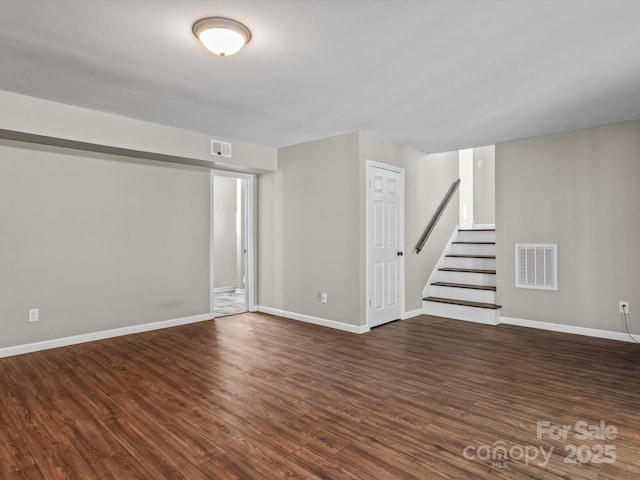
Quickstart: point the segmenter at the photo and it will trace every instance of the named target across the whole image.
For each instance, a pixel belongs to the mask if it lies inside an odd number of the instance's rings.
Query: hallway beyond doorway
[[[213,297],[213,310],[214,318],[246,312],[247,310],[246,306],[245,293],[239,293],[236,291],[223,291],[221,292],[214,292]]]

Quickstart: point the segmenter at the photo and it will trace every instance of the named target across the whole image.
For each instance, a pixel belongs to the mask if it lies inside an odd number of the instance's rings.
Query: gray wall
[[[256,182],[257,198],[257,230],[256,235],[257,255],[257,281],[256,304],[279,309],[284,309],[283,270],[284,253],[282,245],[284,240],[283,221],[283,197],[282,193],[283,172],[279,170],[273,173],[259,175]]]
[[[0,142],[0,347],[18,345],[50,339],[202,314],[209,312],[209,171],[201,168],[137,161],[5,141]],[[28,308],[40,308],[40,321],[28,323]]]
[[[473,169],[474,181],[474,224],[495,224],[495,147],[492,145],[473,149],[474,165]],[[482,162],[483,167],[480,167],[478,162]]]
[[[213,217],[214,223],[214,241],[213,245],[214,265],[214,288],[236,287],[238,282],[237,262],[238,256],[238,237],[236,223],[237,201],[237,179],[215,175],[214,180],[214,207]]]
[[[503,306],[503,316],[615,331],[622,331],[618,307],[618,300],[629,300],[633,319],[640,306],[640,250],[637,245],[640,234],[640,216],[637,209],[640,204],[640,122],[630,122],[560,134],[496,144],[496,197],[498,300]],[[557,243],[559,263],[559,292],[552,292],[518,289],[514,288],[514,246],[516,242]]]
[[[280,149],[278,159],[279,171],[260,175],[258,181],[259,305],[355,325],[366,325],[366,159],[405,168],[406,219],[405,234],[406,267],[405,278],[406,291],[405,308],[409,311],[421,308],[422,290],[457,221],[458,201],[453,201],[421,255],[415,255],[413,248],[451,183],[457,178],[458,164],[457,152],[439,155],[429,155],[365,133],[352,133]],[[321,304],[318,295],[322,290],[328,293],[329,304]]]
[[[279,149],[278,157],[279,172],[260,175],[258,181],[259,247],[258,251],[259,305],[356,325],[359,317],[359,267],[358,244],[359,213],[358,170],[358,133],[352,133]],[[323,305],[318,297],[320,292],[328,293],[328,303]]]

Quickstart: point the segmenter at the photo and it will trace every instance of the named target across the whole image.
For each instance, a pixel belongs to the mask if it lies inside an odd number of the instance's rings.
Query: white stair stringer
[[[495,325],[499,323],[501,309],[496,305],[495,242],[495,230],[491,226],[476,230],[455,230],[435,267],[423,292],[423,314]],[[451,271],[445,269],[468,270],[473,271]],[[465,305],[470,302],[475,302],[475,305]]]

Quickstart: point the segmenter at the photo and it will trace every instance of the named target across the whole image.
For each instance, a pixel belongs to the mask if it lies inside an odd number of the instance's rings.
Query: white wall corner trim
[[[423,310],[421,307],[420,309],[416,309],[411,311],[407,311],[402,315],[402,319],[404,320],[413,318],[423,314]]]
[[[108,330],[42,341],[21,345],[0,348],[0,358],[67,346],[126,335],[161,329],[204,321],[212,319],[211,315],[207,313],[188,317],[130,326]]]
[[[371,329],[367,326],[358,326],[312,316],[282,310],[258,305],[256,310],[259,312],[313,324],[358,334],[366,333]]]
[[[501,316],[499,319],[499,323],[510,325],[526,327],[559,332],[587,336],[613,340],[631,342],[633,341],[626,333],[575,326],[536,321],[509,317]],[[632,334],[635,340],[640,342],[640,335]]]

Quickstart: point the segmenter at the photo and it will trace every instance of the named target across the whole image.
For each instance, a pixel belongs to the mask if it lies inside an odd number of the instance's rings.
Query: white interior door
[[[367,319],[370,328],[401,318],[404,306],[404,170],[391,167],[387,167],[369,162],[367,166],[367,277],[368,303]]]

